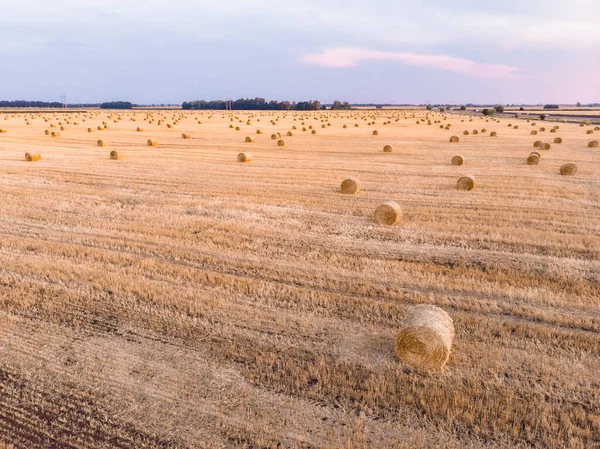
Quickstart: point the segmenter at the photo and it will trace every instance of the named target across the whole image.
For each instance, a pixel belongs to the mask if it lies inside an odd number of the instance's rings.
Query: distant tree
[[[500,105],[498,105],[494,107],[495,111],[498,113],[503,113],[504,111],[504,107]]]
[[[524,111],[525,110],[524,107],[520,107],[519,111]]]
[[[134,105],[130,102],[120,101],[112,101],[114,102],[109,102],[101,103],[100,108],[103,109],[132,109]]]
[[[444,107],[440,107],[442,108],[439,108],[439,112],[445,112],[445,108]]]
[[[489,109],[487,108],[482,110],[482,114],[486,116],[491,116],[496,114],[496,109],[494,108]]]
[[[463,104],[460,108],[461,111],[465,111],[466,110],[466,106],[464,105]]]
[[[15,101],[0,101],[0,107],[9,108],[61,108],[63,103],[57,102],[52,102],[32,101],[19,100]]]
[[[433,106],[432,108],[432,105],[427,105],[426,108],[428,110],[432,110]]]
[[[539,116],[539,120],[545,120],[547,116],[546,114],[543,114]]]
[[[583,105],[579,102],[577,102],[576,105],[577,107],[581,107]]]
[[[544,109],[559,109],[559,105],[553,104],[546,104],[544,107]]]

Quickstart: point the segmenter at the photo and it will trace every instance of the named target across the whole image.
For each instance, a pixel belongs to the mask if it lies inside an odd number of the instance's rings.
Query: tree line
[[[15,101],[0,101],[0,107],[7,108],[61,108],[63,103],[57,102],[52,102],[32,101],[19,100]]]
[[[237,110],[303,110],[310,111],[326,109],[327,107],[317,100],[303,101],[299,102],[281,101],[272,100],[268,101],[263,98],[258,97],[254,98],[241,98],[231,102],[232,109]],[[215,100],[211,101],[199,100],[183,102],[182,109],[187,110],[223,110],[227,109],[227,101],[223,100]],[[350,109],[350,105],[346,102],[341,102],[337,100],[332,104],[331,109]]]

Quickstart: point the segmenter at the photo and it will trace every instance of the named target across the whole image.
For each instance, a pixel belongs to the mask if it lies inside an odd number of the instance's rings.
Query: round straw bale
[[[235,129],[236,131],[240,131],[240,127],[238,126],[236,126]]]
[[[248,136],[245,138],[245,142],[247,143],[251,143],[255,141],[254,140],[252,137]]]
[[[572,163],[566,163],[560,166],[560,174],[563,175],[575,175],[577,172],[577,168],[576,164]]]
[[[148,139],[147,142],[147,146],[157,146],[157,141],[154,141],[150,139]]]
[[[531,152],[530,155],[537,155],[541,160],[541,154],[539,152],[535,151],[533,152]]]
[[[58,132],[52,132],[51,135],[53,137],[59,137],[62,135]]]
[[[459,137],[457,136],[452,136],[449,141],[453,143],[455,143],[459,142]]]
[[[458,179],[457,184],[457,189],[460,190],[469,191],[473,189],[475,185],[474,178],[470,176],[463,176]]]
[[[543,142],[538,140],[539,141],[535,141],[533,144],[534,147],[538,148],[542,146]]]
[[[279,141],[278,139],[277,145],[281,147],[285,146],[285,141],[281,139]]]
[[[592,129],[588,130],[587,129],[586,134],[590,135],[594,133],[594,130],[590,130]]]
[[[528,157],[526,161],[527,165],[538,165],[540,160],[540,156],[537,154],[531,153]]]
[[[93,132],[92,128],[88,128],[87,130],[89,133]]]
[[[562,143],[562,139],[561,137],[557,137],[554,139],[554,143],[557,144],[558,144]]]
[[[388,201],[383,203],[377,207],[374,213],[374,218],[376,223],[380,224],[389,225],[393,225],[397,223],[401,218],[402,212],[400,206],[396,202],[392,201]]]
[[[374,130],[372,134],[376,136],[379,134],[378,130]]]
[[[588,143],[588,147],[591,148],[597,148],[599,145],[598,141],[593,140],[595,141],[591,141]]]
[[[97,146],[102,147],[106,146],[106,143],[102,140],[98,140],[97,142]]]
[[[278,138],[277,134],[272,134],[271,137],[272,140],[276,140]]]
[[[138,132],[143,132],[144,131],[141,127],[137,127],[136,130]]]
[[[346,129],[347,129],[347,125],[343,125],[343,128]]]
[[[317,133],[316,130],[313,129],[311,132],[312,135],[315,135]]]
[[[185,139],[190,139],[191,136],[189,135],[191,134],[183,133],[182,134],[182,138]]]
[[[472,133],[474,135],[476,135],[480,132],[477,130],[473,130]]]
[[[546,150],[550,150],[551,146],[549,143],[542,143],[540,147],[541,149]]]
[[[250,162],[251,160],[251,155],[248,153],[241,152],[243,153],[239,153],[237,157],[238,162]]]
[[[445,311],[438,307],[429,305],[420,305],[413,308],[395,342],[396,353],[402,361],[414,367],[432,370],[442,370],[448,360],[452,347],[455,334],[453,320]]]
[[[463,135],[469,135],[469,131],[465,130],[463,133]]]
[[[50,133],[50,131],[49,130],[45,130],[44,133],[45,135],[49,135]]]
[[[393,148],[391,145],[388,144],[383,147],[383,152],[392,152]]]
[[[497,132],[493,131],[490,133],[490,137],[495,137],[497,136]]]
[[[553,128],[551,130],[550,128],[550,133],[556,133],[557,131],[557,129]]]
[[[452,157],[451,162],[452,165],[459,166],[463,165],[464,161],[463,157],[459,155],[454,155],[456,156]]]
[[[519,129],[519,126],[517,125],[512,128],[514,129]]]
[[[113,160],[119,160],[123,159],[123,154],[114,150],[110,152],[110,159]]]
[[[263,134],[263,131],[259,129],[257,129],[256,132],[256,134]]]
[[[25,154],[25,160],[29,162],[35,161],[39,161],[41,159],[41,155],[39,154],[32,154],[28,152],[26,153]]]
[[[541,132],[545,132],[546,130],[546,128],[544,127],[540,127],[539,130]]]
[[[288,131],[287,134],[287,136],[293,136],[293,135],[292,131]]]
[[[347,194],[354,194],[359,192],[360,190],[360,183],[358,179],[354,178],[349,178],[344,180],[341,184],[341,192]]]
[[[532,130],[531,133],[531,135],[536,135],[539,133],[535,130]]]
[[[600,126],[597,126],[593,129],[596,131],[600,131]]]

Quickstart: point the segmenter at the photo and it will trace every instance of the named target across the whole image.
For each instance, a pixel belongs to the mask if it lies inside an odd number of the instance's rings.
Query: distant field
[[[600,149],[587,146],[600,135],[593,127],[552,123],[429,113],[425,110],[288,113],[158,111],[93,111],[65,115],[60,112],[0,113],[0,216],[0,442],[15,448],[473,448],[600,448]],[[393,342],[412,307],[425,303],[442,307],[454,320],[456,336],[450,360],[442,374],[418,371],[397,358]],[[377,225],[372,218],[376,206],[391,199],[403,208],[403,221],[395,226]],[[360,180],[361,191],[353,196],[340,193],[340,183],[349,176]],[[467,174],[475,178],[476,188],[468,192],[456,190],[457,178]],[[560,176],[560,166],[571,161],[579,167],[575,176]],[[525,164],[534,149],[542,154],[539,165]],[[536,139],[552,144],[548,151],[532,147]],[[236,162],[239,152],[250,152],[251,163]],[[38,162],[25,162],[24,153],[41,154]],[[465,158],[462,167],[449,164],[455,154]],[[122,160],[110,160],[110,151],[121,152]],[[284,147],[270,137],[279,131]]]

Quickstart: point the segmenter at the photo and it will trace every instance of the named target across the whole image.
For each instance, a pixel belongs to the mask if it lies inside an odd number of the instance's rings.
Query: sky
[[[336,99],[356,103],[410,103],[563,104],[600,102],[600,0],[370,0],[305,0],[301,1],[233,0],[135,0],[0,0],[0,100],[27,100],[60,101],[60,94],[66,94],[69,104],[121,100],[142,104],[178,103],[198,99],[208,100],[247,97],[297,101],[315,99],[328,103]]]

